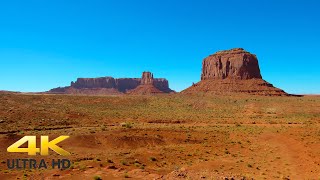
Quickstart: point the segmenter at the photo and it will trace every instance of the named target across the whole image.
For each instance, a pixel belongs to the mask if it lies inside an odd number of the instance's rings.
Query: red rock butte
[[[141,83],[139,84],[144,85],[148,85],[153,84],[154,78],[153,79],[153,74],[150,72],[143,72],[142,75]]]
[[[152,94],[165,93],[165,92],[160,90],[160,89],[156,87],[156,85],[154,81],[153,74],[150,72],[143,72],[142,75],[141,81],[139,86],[138,86],[134,89],[127,92],[129,94],[143,95]]]
[[[204,59],[203,62],[201,80],[212,79],[224,79],[228,78],[237,79],[248,79],[257,78],[262,79],[258,62],[256,55],[248,53],[244,49],[240,48],[235,48],[237,49],[233,49],[225,51],[220,51]]]
[[[241,48],[235,48],[235,49],[220,51],[214,54],[207,57],[203,60],[202,67],[201,81],[182,91],[183,94],[193,94],[201,92],[213,94],[242,93],[260,95],[283,96],[289,95],[282,90],[275,87],[271,84],[262,79],[258,62],[256,55],[250,53]]]

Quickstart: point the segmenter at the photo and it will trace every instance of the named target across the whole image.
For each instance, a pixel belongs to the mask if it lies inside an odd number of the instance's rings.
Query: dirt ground
[[[183,95],[179,94],[150,96],[84,96],[19,94],[1,93],[0,98],[0,179],[111,179],[243,179],[320,179],[320,96],[288,97],[275,97],[240,95],[227,95],[219,96],[199,94],[195,95]],[[44,170],[8,170],[6,163],[7,159],[20,158],[31,158],[26,153],[7,153],[7,147],[25,135],[48,135],[52,138],[62,135],[67,135],[71,137],[58,145],[72,154],[67,157],[63,157],[51,151],[49,156],[44,157],[39,155],[32,158],[48,160],[67,158],[72,161],[71,169],[63,170],[52,169]]]

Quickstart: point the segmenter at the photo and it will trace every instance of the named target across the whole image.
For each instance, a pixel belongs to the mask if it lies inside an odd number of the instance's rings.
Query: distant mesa
[[[0,94],[18,94],[21,92],[13,91],[0,90]]]
[[[256,55],[250,53],[241,48],[237,48],[229,50],[221,51],[207,57],[203,60],[202,67],[201,81],[182,91],[183,94],[192,94],[200,92],[215,94],[238,93],[242,93],[260,95],[283,96],[289,95],[282,90],[277,88],[276,88],[271,84],[262,79],[258,62]]]
[[[128,93],[129,94],[144,94],[167,93],[175,92],[169,88],[169,84],[167,79],[161,78],[153,78],[153,74],[149,72],[143,72],[142,78],[118,78],[118,79],[111,77],[87,78],[78,78],[75,82],[71,82],[71,85],[66,87],[60,87],[52,89],[46,93],[61,94],[74,94],[95,95],[119,95]]]

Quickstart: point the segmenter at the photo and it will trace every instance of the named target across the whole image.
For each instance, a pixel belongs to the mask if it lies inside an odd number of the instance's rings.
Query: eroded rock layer
[[[238,48],[225,51],[220,51],[208,57],[203,60],[201,80],[214,79],[224,79],[228,78],[237,79],[248,79],[257,78],[261,79],[262,78],[259,67],[258,62],[256,55],[250,53],[241,48]]]
[[[215,94],[238,93],[242,93],[260,95],[285,96],[289,95],[282,90],[275,87],[271,84],[262,79],[258,62],[256,55],[250,53],[241,48],[236,48],[230,50],[220,51],[214,54],[209,56],[203,60],[202,67],[201,81],[182,91],[182,93],[187,94],[204,93]]]
[[[122,94],[130,91],[136,88],[140,85],[151,85],[161,92],[166,93],[174,92],[169,88],[169,84],[167,80],[163,78],[153,78],[153,74],[149,72],[143,72],[142,78],[118,78],[118,79],[111,77],[87,78],[78,78],[75,82],[71,82],[71,85],[66,87],[60,87],[52,89],[47,92],[51,93],[72,94],[95,94],[99,95],[103,94],[112,95]]]

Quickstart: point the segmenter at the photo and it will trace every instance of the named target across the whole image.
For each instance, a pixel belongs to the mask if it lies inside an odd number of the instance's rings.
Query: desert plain
[[[43,94],[29,94],[1,92],[0,100],[0,179],[178,179],[320,179],[320,96],[305,95],[300,97],[292,96],[266,96],[238,94],[213,95],[201,93],[191,95],[177,94],[106,96],[65,95]],[[31,158],[25,153],[8,153],[6,148],[22,137],[28,135],[39,136],[47,135],[53,138],[62,135],[67,135],[71,137],[58,145],[72,154],[66,158],[71,160],[72,166],[65,170],[51,169],[43,170],[9,170],[6,165],[7,159],[18,158]],[[45,157],[36,154],[35,159],[45,158],[49,160],[62,157],[50,150],[50,155]]]

